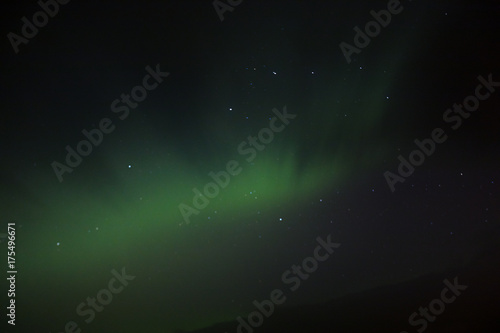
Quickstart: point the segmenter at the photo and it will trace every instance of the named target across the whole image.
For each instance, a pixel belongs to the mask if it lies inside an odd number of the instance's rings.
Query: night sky
[[[499,313],[500,159],[500,127],[499,4],[494,1],[248,1],[225,0],[113,1],[47,1],[50,15],[39,14],[42,4],[34,0],[2,4],[1,136],[0,251],[7,278],[7,223],[16,222],[16,326],[7,324],[8,284],[2,282],[2,332],[289,332],[358,332],[364,321],[364,332],[492,332]],[[467,287],[432,323],[410,325],[409,317],[431,301],[455,278]],[[255,303],[271,299],[273,289],[282,301],[263,322],[250,329]],[[371,322],[363,306],[372,304],[395,322]],[[330,327],[310,319],[330,309]],[[97,304],[95,310],[86,302],[97,295]],[[292,320],[309,322],[301,327]]]

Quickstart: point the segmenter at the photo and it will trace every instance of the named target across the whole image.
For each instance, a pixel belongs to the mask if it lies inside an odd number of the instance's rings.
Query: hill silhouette
[[[262,326],[250,330],[242,328],[239,333],[248,333],[333,332],[337,333],[350,332],[409,332],[440,332],[496,332],[499,326],[500,290],[498,283],[500,276],[498,261],[500,257],[500,249],[493,247],[482,252],[465,267],[447,270],[441,273],[424,276],[414,280],[380,287],[344,296],[322,304],[289,307],[277,306],[274,312],[269,318],[265,318]],[[429,303],[436,298],[440,298],[441,292],[446,286],[443,282],[447,278],[452,284],[456,276],[458,284],[468,286],[452,303],[446,304],[443,312],[435,317],[434,322],[428,322],[425,328],[420,324],[411,326],[408,317],[414,312],[418,312],[420,307],[429,307]],[[238,322],[236,321],[219,323],[210,327],[194,331],[189,333],[228,333],[237,332]],[[177,333],[188,333],[183,330]],[[418,316],[416,320],[424,317]],[[454,294],[448,293],[448,297]]]

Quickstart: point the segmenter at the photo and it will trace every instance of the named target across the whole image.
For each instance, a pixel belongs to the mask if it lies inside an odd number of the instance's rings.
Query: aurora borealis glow
[[[498,288],[489,283],[500,275],[494,259],[499,250],[498,162],[498,92],[492,94],[470,118],[392,194],[383,175],[398,168],[397,156],[415,149],[414,140],[428,137],[432,129],[441,125],[443,112],[474,90],[479,74],[500,81],[496,46],[499,5],[469,1],[401,1],[403,10],[348,64],[339,47],[340,42],[352,43],[355,29],[372,19],[369,11],[387,9],[387,1],[306,1],[240,2],[220,20],[211,1],[125,1],[68,3],[15,54],[7,38],[2,64],[2,148],[1,235],[9,221],[16,221],[17,296],[16,327],[9,325],[8,332],[64,332],[66,323],[73,320],[83,332],[237,332],[237,317],[246,318],[255,308],[253,301],[269,299],[272,291],[282,287],[286,300],[255,332],[303,331],[324,332],[327,309],[338,302],[348,315],[332,316],[331,330],[358,331],[351,325],[367,325],[365,332],[416,330],[408,324],[408,316],[456,276],[470,287],[429,328],[464,327],[481,318],[485,328],[494,318],[485,309],[498,309]],[[109,119],[113,127],[81,162],[59,178],[53,170],[54,160],[64,165],[68,146],[75,150],[87,132],[103,127],[101,119]],[[314,255],[315,248],[328,236],[340,246],[290,293],[281,275]],[[124,268],[133,278],[88,324],[76,309],[86,299],[120,284],[110,282]],[[21,33],[23,15],[30,18],[39,8],[35,2],[7,8],[3,34]],[[239,170],[200,208],[193,203],[193,195],[228,170]],[[376,309],[398,308],[383,328],[359,308],[377,303]],[[138,96],[137,86],[152,87],[136,106],[126,95]],[[155,67],[168,74],[152,89]],[[466,316],[466,310],[479,299],[485,300]],[[0,240],[0,250],[7,254],[6,242]],[[300,319],[311,322],[310,327],[297,324]],[[189,205],[197,213],[183,215]],[[395,297],[405,295],[404,303]]]

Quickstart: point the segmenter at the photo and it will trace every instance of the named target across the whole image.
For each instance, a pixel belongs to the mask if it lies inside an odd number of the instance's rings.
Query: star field
[[[495,51],[498,6],[485,1],[399,2],[404,9],[348,62],[339,45],[343,42],[355,45],[356,25],[363,29],[377,11],[388,8],[388,1],[327,2],[317,1],[238,2],[220,16],[211,1],[67,2],[35,36],[15,49],[7,37],[3,54],[2,183],[0,250],[7,252],[7,222],[16,221],[17,303],[15,331],[63,332],[68,321],[74,321],[82,332],[233,332],[257,310],[254,302],[283,299],[253,332],[416,331],[407,318],[441,294],[444,279],[469,286],[434,322],[428,322],[428,331],[460,331],[488,332],[496,319],[498,266],[499,206],[498,56]],[[442,126],[448,139],[391,190],[384,173],[401,174],[399,155],[409,160],[417,140],[424,140]],[[481,88],[491,94],[454,132],[443,119],[442,114],[476,90],[479,76],[489,77],[496,83]],[[6,6],[4,34],[21,33],[22,17],[32,18],[38,3]],[[108,292],[114,298],[99,311],[86,298],[105,299]],[[96,318],[85,321],[93,310]]]

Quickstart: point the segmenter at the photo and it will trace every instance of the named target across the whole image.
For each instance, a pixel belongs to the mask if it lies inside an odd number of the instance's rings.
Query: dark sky
[[[498,37],[500,6],[495,1],[402,1],[386,26],[372,33],[369,44],[346,57],[340,43],[356,48],[356,26],[364,32],[366,23],[375,20],[370,12],[388,11],[388,1],[242,1],[219,16],[212,1],[68,1],[34,32],[25,27],[42,8],[35,0],[3,4],[1,153],[1,250],[7,258],[7,222],[16,222],[16,325],[7,332],[63,332],[66,323],[73,321],[82,332],[169,332],[200,329],[222,322],[229,322],[254,310],[253,300],[269,299],[272,289],[284,290],[287,301],[280,308],[323,303],[342,296],[435,275],[452,280],[446,271],[465,269],[486,251],[498,249],[499,225],[499,114],[500,78]],[[292,291],[283,274],[315,253],[319,238],[341,245]],[[113,299],[91,319],[77,310],[91,309],[86,297],[96,297],[122,269],[135,278],[119,292],[110,295]],[[388,174],[401,180],[391,187]],[[426,143],[421,153],[415,140]]]

